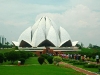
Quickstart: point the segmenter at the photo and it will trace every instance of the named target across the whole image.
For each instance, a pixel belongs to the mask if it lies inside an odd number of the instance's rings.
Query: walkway
[[[78,67],[74,66],[70,64],[68,64],[64,62],[61,62],[59,63],[65,65],[65,67],[73,68],[74,70],[78,71],[87,75],[99,75],[97,74],[92,72]]]

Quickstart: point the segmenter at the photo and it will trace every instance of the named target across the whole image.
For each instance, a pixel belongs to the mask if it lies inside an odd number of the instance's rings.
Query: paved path
[[[87,75],[99,75],[95,73],[81,68],[74,66],[70,64],[68,64],[64,62],[61,62],[59,63],[65,65],[65,67],[69,67],[74,69],[74,70],[78,71]]]

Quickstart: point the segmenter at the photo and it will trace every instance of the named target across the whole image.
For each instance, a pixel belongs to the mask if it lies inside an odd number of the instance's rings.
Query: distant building
[[[5,45],[6,41],[6,38],[2,35],[0,35],[0,43],[3,45]]]

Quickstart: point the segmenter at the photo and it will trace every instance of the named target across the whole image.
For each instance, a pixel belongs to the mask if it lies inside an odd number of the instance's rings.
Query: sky
[[[69,34],[73,42],[74,41],[79,41],[79,43],[83,43],[85,45],[83,46],[88,46],[91,42],[91,44],[100,46],[100,0],[0,0],[0,35],[4,36],[6,37],[8,42],[15,41],[17,41],[20,35],[24,30],[30,26],[33,26],[37,19],[43,16],[47,16],[51,18],[56,24],[57,25],[59,25],[65,28]]]

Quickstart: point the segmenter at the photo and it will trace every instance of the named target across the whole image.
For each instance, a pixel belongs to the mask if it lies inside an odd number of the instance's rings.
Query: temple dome
[[[51,19],[45,16],[43,17],[42,17],[36,21],[34,25],[32,27],[28,27],[25,31],[23,31],[18,40],[18,42],[13,41],[13,44],[17,45],[15,46],[24,47],[42,47],[46,46],[47,48],[47,46],[52,47],[68,47],[75,46],[77,42],[74,41],[74,44],[71,40],[71,38],[67,31],[62,27],[61,26],[57,26]]]

